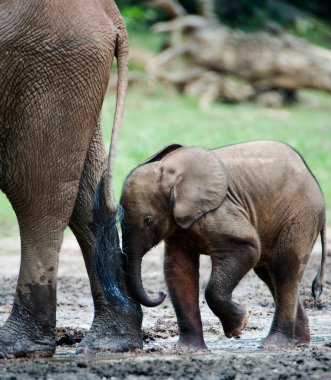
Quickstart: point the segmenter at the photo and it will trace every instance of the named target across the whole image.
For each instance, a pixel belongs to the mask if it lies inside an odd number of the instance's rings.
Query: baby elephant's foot
[[[294,342],[296,346],[300,346],[304,347],[309,346],[311,341],[310,336],[302,336],[298,337],[295,337],[295,338]]]
[[[304,328],[300,328],[297,326],[295,330],[294,338],[294,342],[296,346],[309,346],[311,341],[309,329],[307,324],[307,326],[304,326]]]
[[[310,332],[307,318],[305,315],[300,318],[298,317],[296,322],[294,334],[295,345],[300,346],[307,346],[309,345],[311,340],[310,336]]]
[[[281,348],[283,349],[287,349],[292,348],[296,345],[294,339],[287,336],[282,333],[278,332],[274,332],[276,333],[271,333],[265,338],[261,341],[260,347],[267,350],[276,350]]]
[[[229,338],[236,337],[240,336],[243,330],[246,326],[248,322],[249,318],[249,314],[246,308],[242,306],[238,305],[236,305],[236,313],[231,316],[231,318],[228,318],[226,321],[222,320],[222,323],[225,335]]]
[[[178,339],[177,344],[183,346],[184,346],[188,348],[199,349],[208,349],[205,343],[203,338],[194,336],[182,336]]]

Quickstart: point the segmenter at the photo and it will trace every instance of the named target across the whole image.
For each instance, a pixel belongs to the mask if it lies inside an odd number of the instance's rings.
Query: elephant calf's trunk
[[[127,263],[125,272],[126,282],[130,297],[131,297],[137,302],[144,306],[149,307],[154,307],[159,305],[162,303],[166,296],[163,292],[159,292],[159,297],[155,299],[151,299],[147,294],[144,288],[142,283],[141,272],[141,266],[142,258],[136,259],[134,261]]]

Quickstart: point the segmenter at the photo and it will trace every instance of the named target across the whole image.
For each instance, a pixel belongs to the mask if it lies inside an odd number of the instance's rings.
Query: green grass
[[[269,109],[253,104],[230,105],[226,104],[215,104],[206,109],[199,109],[195,99],[179,95],[163,88],[159,87],[154,90],[139,88],[130,89],[128,94],[125,115],[118,146],[115,164],[115,193],[118,201],[123,181],[131,169],[167,144],[177,142],[186,145],[199,145],[210,148],[249,140],[262,139],[272,139],[286,142],[296,148],[303,156],[320,183],[326,199],[328,214],[328,224],[331,225],[331,161],[330,157],[331,147],[331,96],[313,91],[304,91],[301,95],[301,103],[293,106],[280,109]],[[0,194],[0,233],[9,233],[16,222],[15,216],[5,196]],[[115,97],[111,95],[106,97],[103,110],[103,118],[104,138],[108,149]]]

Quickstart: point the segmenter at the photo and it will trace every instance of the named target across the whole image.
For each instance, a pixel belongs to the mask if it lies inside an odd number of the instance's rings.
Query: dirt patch
[[[311,347],[268,352],[259,349],[259,341],[268,334],[274,311],[274,304],[268,289],[252,272],[248,273],[234,292],[234,300],[246,305],[250,312],[250,321],[240,339],[228,339],[224,336],[221,324],[208,307],[204,299],[204,292],[210,273],[210,262],[208,257],[201,257],[201,274],[200,278],[201,290],[200,303],[205,339],[209,350],[197,351],[184,349],[175,345],[178,332],[174,311],[168,297],[163,304],[155,308],[144,308],[143,328],[144,332],[144,350],[126,354],[98,354],[87,359],[74,358],[75,345],[82,339],[89,327],[93,316],[93,306],[87,276],[79,249],[72,236],[66,236],[60,256],[58,290],[57,335],[58,347],[54,359],[6,360],[0,362],[0,378],[5,380],[26,379],[147,379],[300,379],[331,379],[331,273],[327,270],[323,293],[320,301],[314,301],[310,294],[311,283],[319,267],[320,259],[320,244],[316,245],[306,270],[300,292],[309,318],[312,338]],[[4,323],[10,312],[19,268],[19,240],[11,238],[2,238],[0,242],[0,324]],[[150,291],[151,296],[156,296],[159,290],[166,290],[162,272],[162,245],[148,254],[143,260],[143,276],[145,288]],[[327,268],[330,268],[331,256],[329,252],[327,259]]]

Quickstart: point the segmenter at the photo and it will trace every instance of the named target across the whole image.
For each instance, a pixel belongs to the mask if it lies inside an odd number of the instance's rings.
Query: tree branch
[[[203,17],[212,19],[217,17],[215,11],[215,0],[197,0],[197,4],[198,12]]]
[[[187,15],[187,13],[184,7],[176,0],[153,0],[148,3],[150,6],[162,8],[171,18],[175,18],[180,17]]]

